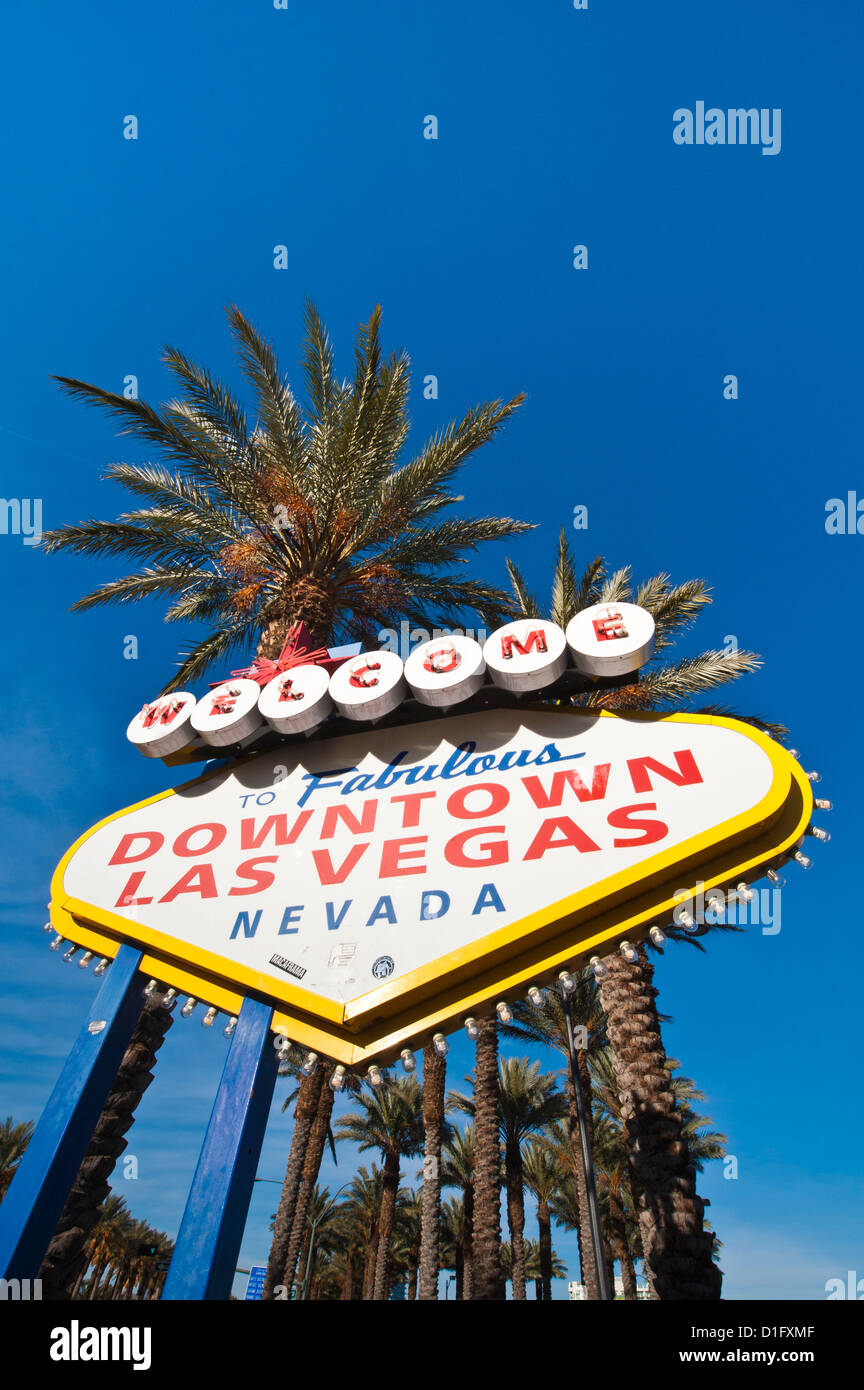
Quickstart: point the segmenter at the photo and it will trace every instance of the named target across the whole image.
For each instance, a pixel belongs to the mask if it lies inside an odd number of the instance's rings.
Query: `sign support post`
[[[162,1300],[228,1300],[278,1069],[278,1057],[269,1040],[273,1008],[249,996],[243,1003],[228,1053],[162,1295]]]
[[[36,1279],[45,1254],[142,1008],[143,981],[138,972],[143,954],[131,945],[121,945],[70,1052],[0,1210],[0,1278]]]

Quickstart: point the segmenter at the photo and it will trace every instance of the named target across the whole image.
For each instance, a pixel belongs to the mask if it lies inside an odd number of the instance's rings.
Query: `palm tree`
[[[305,1157],[324,1082],[324,1069],[318,1068],[308,1077],[301,1071],[302,1055],[299,1049],[293,1048],[280,1066],[280,1073],[300,1080],[298,1087],[292,1091],[283,1103],[282,1112],[296,1099],[292,1138],[278,1206],[273,1225],[273,1234],[262,1296],[263,1301],[273,1301],[276,1287],[285,1286],[284,1278]]]
[[[514,1300],[524,1301],[526,1297],[524,1256],[524,1202],[522,1156],[522,1144],[531,1135],[537,1133],[562,1116],[566,1109],[564,1097],[555,1089],[554,1077],[550,1074],[540,1074],[540,1062],[529,1063],[527,1058],[501,1059],[499,1067],[500,1137],[503,1148],[508,1217],[512,1255],[512,1278]],[[456,1092],[449,1097],[452,1107],[475,1118],[476,1122],[477,1099]]]
[[[372,1296],[375,1301],[386,1301],[388,1290],[390,1243],[394,1224],[399,1186],[401,1158],[416,1156],[423,1147],[422,1099],[420,1086],[412,1075],[389,1080],[377,1089],[367,1082],[356,1098],[361,1109],[343,1116],[336,1136],[357,1144],[361,1152],[373,1148],[379,1149],[383,1159],[382,1190],[374,1284]]]
[[[15,1123],[12,1116],[8,1116],[0,1126],[0,1202],[3,1199],[20,1161],[30,1141],[35,1127],[33,1121]]]
[[[523,1173],[525,1184],[537,1200],[539,1286],[537,1296],[540,1301],[551,1301],[551,1281],[553,1274],[550,1203],[558,1189],[561,1179],[561,1172],[548,1148],[534,1140],[527,1145],[523,1157]]]
[[[195,681],[234,651],[256,647],[258,657],[276,657],[293,625],[303,620],[316,647],[342,634],[365,638],[403,618],[422,626],[458,624],[466,608],[490,621],[509,607],[505,596],[491,585],[461,575],[457,568],[480,543],[519,534],[527,524],[501,517],[441,517],[458,499],[452,484],[465,461],[495,434],[524,398],[480,404],[433,436],[415,455],[402,461],[408,436],[409,360],[404,352],[382,357],[379,307],[357,334],[353,382],[337,378],[331,341],[315,307],[307,305],[303,368],[309,410],[303,412],[270,345],[234,305],[227,312],[240,370],[253,400],[251,416],[235,393],[175,347],[165,347],[164,362],[179,385],[180,398],[159,408],[65,376],[56,379],[71,396],[119,418],[126,434],[155,448],[162,462],[112,464],[105,476],[142,500],[143,506],[111,521],[90,520],[44,533],[44,548],[93,556],[129,558],[140,569],[105,583],[73,604],[77,610],[154,598],[167,600],[166,622],[210,623],[210,631],[187,652],[166,691]],[[130,1103],[104,1110],[61,1221],[62,1251],[51,1250],[43,1277],[71,1284],[84,1241],[93,1224],[137,1101],[151,1079],[156,1049],[171,1020],[157,1005],[144,1012],[117,1074]]]
[[[445,1058],[431,1042],[424,1048],[423,1081],[424,1164],[422,1192],[421,1242],[419,1256],[419,1299],[424,1300],[436,1300],[438,1295],[441,1188],[440,1160],[445,1121],[444,1113],[446,1066]]]
[[[535,1281],[535,1297],[539,1302],[543,1297],[543,1278],[541,1274],[541,1255],[539,1242],[531,1239],[524,1242],[525,1252],[524,1260],[526,1277]],[[512,1280],[513,1272],[513,1255],[511,1241],[502,1242],[502,1266],[506,1278]],[[548,1261],[553,1277],[562,1278],[566,1276],[566,1267],[555,1252],[550,1248]]]
[[[637,1289],[633,1245],[637,1236],[638,1228],[635,1218],[627,1156],[620,1125],[598,1106],[594,1118],[595,1154],[598,1172],[598,1192],[603,1222],[613,1260],[618,1262],[621,1273],[624,1300],[637,1300]]]
[[[500,1197],[501,1177],[500,1134],[501,1116],[499,1087],[497,1018],[488,1016],[479,1020],[475,1052],[474,1088],[474,1158],[472,1262],[471,1298],[478,1300],[504,1300],[506,1292],[501,1263]]]
[[[460,1194],[455,1203],[451,1199],[451,1221],[456,1207],[459,1211],[458,1236],[454,1246],[455,1267],[457,1286],[457,1298],[471,1299],[473,1280],[473,1221],[474,1199],[474,1125],[468,1124],[463,1131],[453,1129],[445,1142],[441,1170],[441,1186],[457,1188]]]
[[[315,1285],[316,1262],[321,1255],[330,1256],[338,1246],[342,1227],[342,1209],[338,1201],[339,1194],[331,1195],[327,1187],[321,1188],[315,1183],[307,1205],[300,1255],[299,1297],[303,1299],[316,1298]]]
[[[695,1192],[695,1176],[668,1081],[651,963],[643,946],[633,966],[618,955],[610,956],[599,993],[614,1054],[628,1156],[637,1197],[649,1287],[656,1298],[719,1298],[721,1277],[711,1258],[712,1244],[704,1229],[704,1205]],[[688,707],[693,697],[759,668],[760,658],[748,651],[708,651],[670,663],[663,655],[711,600],[710,590],[700,578],[672,586],[668,574],[659,574],[633,588],[629,565],[609,575],[600,556],[579,575],[562,529],[555,566],[549,616],[563,627],[575,613],[595,603],[634,601],[652,613],[656,627],[655,655],[632,684],[612,690],[595,689],[572,697],[571,703],[580,708],[665,710]],[[508,562],[514,598],[521,616],[539,616],[540,608],[516,566]],[[753,716],[741,715],[776,736],[786,731]],[[701,709],[704,714],[728,712],[712,705]]]
[[[83,1288],[89,1271],[88,1296],[93,1297],[92,1290],[97,1286],[109,1262],[109,1253],[118,1229],[125,1230],[132,1219],[123,1198],[112,1193],[106,1197],[85,1244],[84,1257],[70,1296],[76,1298]]]
[[[360,1278],[360,1292],[363,1299],[372,1298],[378,1243],[378,1234],[384,1176],[374,1163],[370,1170],[361,1164],[349,1187],[349,1196],[341,1207],[343,1239],[345,1262],[341,1296],[343,1300],[353,1299],[358,1268],[362,1259],[362,1272]]]
[[[420,1271],[420,1257],[422,1237],[423,1204],[422,1195],[411,1189],[404,1193],[403,1201],[397,1212],[395,1239],[391,1248],[393,1256],[393,1269],[407,1276],[406,1301],[415,1301],[417,1297]]]
[[[564,1057],[567,1065],[567,1097],[573,1160],[572,1169],[580,1215],[576,1229],[582,1278],[588,1300],[599,1300],[600,1287],[592,1240],[589,1201],[589,1176],[586,1171],[579,1134],[579,1109],[576,1091],[576,1078],[570,1072],[569,1030],[567,1024],[567,1003],[559,988],[543,990],[540,1006],[519,1000],[512,1006],[513,1022],[502,1026],[505,1034],[552,1048]],[[587,1059],[605,1044],[605,1018],[600,1007],[596,984],[590,971],[583,971],[574,977],[576,986],[568,1001],[575,1030],[584,1030],[585,1046],[576,1046],[576,1063],[583,1096],[589,1152],[592,1144],[591,1121],[591,1074]],[[582,1042],[581,1033],[576,1033],[577,1041]]]
[[[289,1240],[285,1258],[285,1263],[280,1282],[289,1290],[293,1284],[307,1223],[307,1214],[316,1184],[325,1148],[329,1140],[335,1163],[336,1157],[331,1125],[335,1094],[329,1083],[333,1072],[333,1065],[319,1067],[321,1077],[317,1091],[317,1105],[306,1140]]]
[[[128,1144],[124,1136],[132,1125],[138,1104],[152,1081],[157,1054],[173,1021],[171,1014],[163,1005],[164,991],[157,991],[146,999],[71,1189],[40,1269],[44,1300],[67,1300],[83,1269],[85,1243],[98,1218],[100,1209],[109,1193],[109,1182],[118,1158]]]
[[[677,1107],[661,1033],[653,979],[654,967],[643,945],[638,948],[639,968],[626,974],[613,958],[606,978],[600,983],[600,997],[605,1010],[620,1104],[620,1114],[638,1208],[646,1275],[652,1296],[661,1299],[719,1299],[722,1275],[713,1260],[713,1238],[704,1228],[704,1204],[695,1191],[695,1173],[681,1116]]]

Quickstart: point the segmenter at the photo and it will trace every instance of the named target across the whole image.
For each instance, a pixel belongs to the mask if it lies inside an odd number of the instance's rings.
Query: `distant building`
[[[568,1281],[569,1300],[574,1301],[586,1301],[587,1295],[585,1287],[582,1283],[575,1281]],[[637,1278],[637,1300],[649,1300],[649,1291],[646,1281]],[[623,1300],[624,1294],[623,1281],[620,1276],[616,1276],[614,1282],[614,1298]]]

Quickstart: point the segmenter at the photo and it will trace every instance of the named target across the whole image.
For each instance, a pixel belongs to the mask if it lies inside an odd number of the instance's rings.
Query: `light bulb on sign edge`
[[[306,1076],[312,1076],[317,1069],[319,1060],[318,1054],[313,1051],[309,1051],[306,1055],[301,1065],[301,1069]]]
[[[64,952],[62,959],[67,962],[71,962],[73,958],[80,948],[73,943],[66,952]]]
[[[807,778],[811,783],[820,783],[822,780],[821,774],[817,771],[812,771],[805,774]]]
[[[804,869],[809,869],[812,865],[812,860],[798,849],[792,858]]]
[[[78,967],[84,970],[88,969],[90,964],[94,957],[94,953],[91,951],[86,951],[78,962]]]
[[[808,825],[806,833],[817,840],[823,843],[828,843],[831,838],[830,833],[818,827]]]
[[[433,1045],[440,1056],[446,1056],[449,1050],[449,1046],[445,1036],[441,1033],[436,1033],[433,1037]]]
[[[619,950],[620,954],[627,962],[631,964],[635,963],[638,958],[637,952],[629,941],[625,940],[620,943]]]
[[[94,970],[94,976],[103,976],[105,973],[110,963],[109,959],[102,957],[98,962]]]
[[[49,945],[49,949],[56,952],[64,943],[64,938],[59,933]]]
[[[401,1051],[400,1056],[404,1071],[409,1074],[416,1070],[416,1061],[413,1053],[410,1048],[406,1048]]]
[[[330,1088],[335,1092],[340,1092],[343,1088],[346,1072],[346,1068],[342,1065],[337,1065],[334,1069],[329,1081]]]
[[[384,1079],[380,1069],[377,1065],[373,1064],[368,1068],[367,1075],[368,1079],[372,1087],[377,1089],[382,1087]]]
[[[42,930],[47,933],[53,931],[53,926],[50,920],[43,925]]]
[[[144,992],[145,997],[150,998],[157,989],[158,982],[154,979],[150,979],[145,987]]]
[[[787,750],[790,756],[796,759],[800,758],[800,751],[796,748],[791,748]]]
[[[289,1041],[285,1034],[276,1032],[273,1038],[273,1046],[276,1051],[279,1051],[289,1044]]]
[[[676,909],[672,916],[675,924],[686,930],[691,930],[695,928],[696,924],[694,919],[691,913],[685,909]]]
[[[747,903],[753,900],[755,893],[746,882],[740,882],[736,888],[736,893],[740,900]]]
[[[603,980],[608,977],[609,972],[609,968],[597,955],[590,958],[589,963],[591,967],[595,978],[598,982]]]
[[[512,1012],[509,1006],[506,1002],[502,1001],[496,1005],[496,1012],[499,1020],[502,1024],[506,1025],[512,1022],[513,1016]]]
[[[464,1024],[467,1035],[470,1039],[475,1040],[479,1037],[480,1028],[475,1017],[467,1017]]]
[[[576,982],[573,976],[569,971],[563,970],[558,974],[558,979],[565,994],[568,995],[572,994],[576,988]]]
[[[829,812],[834,809],[833,804],[830,800],[819,798],[814,798],[814,806],[819,810]],[[50,929],[50,924],[47,925],[46,930]]]
[[[182,1007],[180,1012],[182,1018],[189,1018],[194,1011],[198,1002],[195,997],[190,996]]]
[[[786,880],[784,876],[774,869],[769,869],[766,876],[775,888],[781,888],[785,886]]]
[[[178,996],[178,991],[172,987],[168,989],[162,998],[162,1007],[169,1011],[173,1010],[177,1002]]]
[[[543,999],[542,991],[536,986],[531,986],[527,992],[528,998],[532,1005],[537,1008],[542,1007]]]
[[[223,1035],[227,1038],[231,1038],[235,1031],[238,1020],[237,1016],[231,1016],[226,1026],[223,1030]]]
[[[201,1021],[203,1027],[209,1028],[212,1027],[218,1015],[219,1010],[215,1007],[208,1008]]]
[[[662,946],[666,942],[667,938],[661,929],[657,925],[650,927],[649,936],[653,944],[658,947]]]

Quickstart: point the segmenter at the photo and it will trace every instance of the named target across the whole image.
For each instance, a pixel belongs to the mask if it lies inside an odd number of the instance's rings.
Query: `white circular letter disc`
[[[328,693],[329,675],[323,667],[313,664],[305,664],[293,667],[273,678],[260,692],[258,707],[266,722],[276,731],[283,734],[301,733],[317,727],[327,719],[334,706]]]
[[[495,630],[483,646],[483,656],[494,683],[514,692],[528,692],[538,690],[553,683],[566,669],[568,660],[565,636],[561,628],[546,620],[530,618],[517,620]]]
[[[468,698],[476,692],[483,683],[486,669],[482,649],[476,641],[466,636],[453,634],[426,641],[411,651],[405,663],[405,677],[415,698],[425,704],[438,707],[450,706]]]
[[[381,650],[359,654],[341,665],[330,677],[329,693],[337,708],[345,717],[360,721],[377,719],[395,709],[409,693],[403,672],[403,663],[395,653]]]
[[[193,741],[195,735],[189,721],[196,706],[196,699],[192,694],[182,691],[163,696],[143,707],[130,723],[127,729],[127,738],[147,757],[163,757],[179,751]]]
[[[573,616],[566,629],[566,639],[576,668],[587,675],[614,676],[638,670],[650,657],[654,649],[655,635],[654,619],[648,611],[634,604],[617,602],[591,606]]]
[[[246,678],[237,678],[225,682],[212,690],[198,702],[192,718],[192,727],[200,734],[207,744],[214,746],[228,746],[240,741],[263,725],[263,717],[258,709],[258,700],[261,692],[257,682]]]

